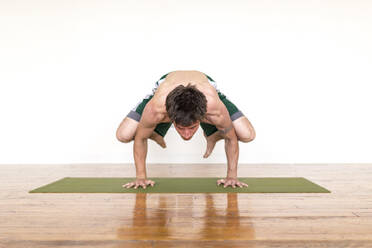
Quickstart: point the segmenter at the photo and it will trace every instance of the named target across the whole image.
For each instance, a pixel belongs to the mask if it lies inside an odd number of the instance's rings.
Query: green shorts
[[[142,113],[146,105],[152,98],[157,88],[165,79],[168,74],[166,74],[159,79],[156,83],[154,89],[152,90],[152,94],[147,95],[143,100],[136,105],[136,107],[131,110],[127,116],[128,117],[139,122],[141,118]],[[217,89],[215,81],[207,75],[206,76],[209,81],[215,88],[221,101],[223,102],[227,109],[229,113],[231,120],[233,121],[245,115],[232,103],[232,102],[228,100],[226,96]],[[170,127],[171,127],[172,123],[159,123],[154,130],[155,132],[164,137]],[[206,136],[210,136],[217,131],[217,128],[213,125],[206,123],[201,122],[200,125],[204,132]]]

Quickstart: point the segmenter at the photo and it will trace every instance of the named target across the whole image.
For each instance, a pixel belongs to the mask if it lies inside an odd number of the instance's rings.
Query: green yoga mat
[[[328,190],[304,178],[239,178],[240,181],[247,183],[250,187],[239,188],[235,188],[228,187],[224,189],[222,185],[217,186],[216,181],[221,178],[148,178],[156,182],[154,187],[149,186],[145,189],[127,189],[122,187],[122,185],[133,180],[133,178],[75,178],[67,177],[31,191],[28,193],[229,193],[233,192],[240,193],[331,193]]]

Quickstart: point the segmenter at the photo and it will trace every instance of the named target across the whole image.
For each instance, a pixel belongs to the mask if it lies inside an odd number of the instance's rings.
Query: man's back
[[[207,100],[207,109],[206,118],[213,113],[213,106],[218,98],[217,90],[209,83],[208,79],[204,73],[197,71],[175,71],[168,74],[164,81],[160,84],[155,93],[153,97],[147,105],[146,107],[151,108],[151,113],[155,115],[154,121],[159,122],[170,122],[170,120],[166,110],[166,99],[169,93],[178,86],[181,85],[186,86],[190,84],[194,85],[198,90],[204,94]],[[204,121],[208,123],[207,119]]]

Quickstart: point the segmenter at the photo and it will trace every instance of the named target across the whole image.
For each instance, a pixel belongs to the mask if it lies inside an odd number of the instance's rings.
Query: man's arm
[[[155,126],[150,125],[146,125],[147,123],[146,122],[141,120],[137,128],[136,133],[134,139],[134,144],[133,148],[134,154],[134,158],[136,169],[136,178],[139,179],[146,179],[146,160],[148,143],[148,139],[151,135],[155,127]]]
[[[145,108],[142,114],[142,117],[138,125],[134,139],[134,143],[133,148],[134,158],[136,169],[136,181],[123,185],[123,187],[130,188],[134,186],[134,188],[143,187],[144,189],[148,185],[154,186],[154,182],[150,180],[147,180],[146,167],[147,145],[148,144],[147,140],[151,135],[156,126],[157,122],[156,123],[157,118],[154,118],[154,114],[151,107],[148,103]]]
[[[228,164],[227,167],[227,178],[237,178],[237,168],[239,153],[239,149],[237,137],[234,129],[231,122],[230,126],[227,127],[223,129],[219,129],[220,134],[221,133],[225,140],[225,151],[227,159]]]
[[[224,184],[224,187],[231,185],[234,189],[236,184],[238,187],[248,186],[247,184],[240,182],[237,178],[237,167],[238,163],[239,151],[238,140],[229,114],[227,109],[223,103],[219,99],[215,104],[215,114],[210,118],[213,123],[219,131],[218,131],[225,140],[225,151],[227,159],[227,174],[226,179],[222,179],[217,181],[218,185],[222,183]]]
[[[227,178],[237,178],[237,168],[239,153],[239,149],[237,137],[231,120],[228,111],[221,101],[218,106],[219,114],[215,118],[215,124],[221,135],[225,141],[225,149],[227,160]]]

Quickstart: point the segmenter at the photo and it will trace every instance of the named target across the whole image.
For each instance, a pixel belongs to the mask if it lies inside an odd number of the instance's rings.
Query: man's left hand
[[[228,187],[229,186],[233,187],[231,188],[236,188],[236,186],[240,187],[240,188],[244,187],[248,187],[247,183],[241,182],[236,178],[230,178],[226,177],[228,178],[222,179],[217,180],[217,185],[224,184],[224,188]]]

